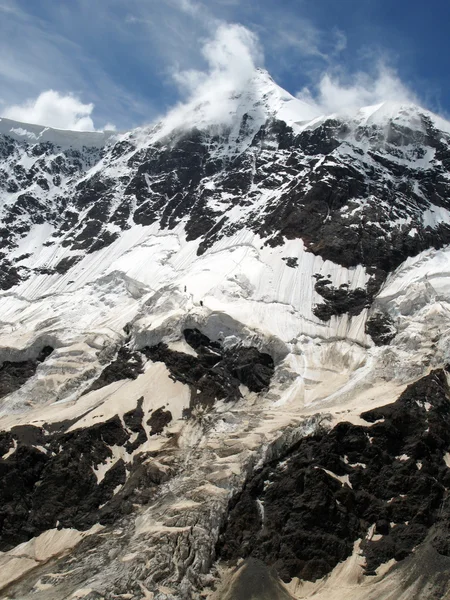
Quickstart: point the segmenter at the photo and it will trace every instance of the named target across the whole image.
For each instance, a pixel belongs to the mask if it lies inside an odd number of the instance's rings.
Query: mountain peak
[[[270,117],[284,121],[291,126],[314,119],[317,115],[316,107],[296,98],[277,84],[265,69],[258,68],[234,81],[218,77],[216,81],[206,82],[187,102],[179,104],[162,117],[157,125],[152,127],[151,138],[152,143],[177,131],[195,128],[202,129],[221,129],[226,128],[238,132],[244,115],[253,123],[252,129],[255,133]]]
[[[154,125],[143,128],[145,136],[142,143],[153,143],[187,130],[196,129],[220,132],[227,131],[227,140],[234,145],[247,146],[249,141],[268,120],[273,119],[283,121],[297,133],[317,127],[328,119],[336,119],[345,122],[353,128],[362,125],[371,125],[383,127],[389,122],[424,131],[423,116],[429,117],[437,129],[450,134],[450,123],[441,117],[411,102],[402,102],[389,100],[366,106],[348,105],[333,111],[313,101],[297,98],[277,84],[265,69],[257,68],[236,80],[225,78],[205,83],[186,103],[181,103],[171,110]],[[243,140],[241,126],[245,119],[248,136]]]

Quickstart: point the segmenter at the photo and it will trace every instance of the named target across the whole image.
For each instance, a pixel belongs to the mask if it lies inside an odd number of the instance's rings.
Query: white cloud
[[[199,14],[202,10],[204,13],[204,9],[202,5],[191,0],[178,0],[178,4],[181,10],[182,10],[187,13],[195,15]]]
[[[41,93],[37,98],[29,100],[22,104],[9,106],[4,109],[2,113],[3,117],[27,123],[34,124],[43,125],[60,129],[79,131],[95,131],[94,125],[91,115],[95,105],[92,103],[85,104],[76,97],[72,95],[65,95],[53,90],[48,90]]]
[[[360,72],[350,78],[326,73],[322,75],[316,89],[312,91],[308,88],[302,89],[296,96],[309,103],[315,107],[318,114],[329,114],[333,113],[344,114],[353,112],[361,107],[375,105],[384,102],[408,103],[417,102],[415,95],[409,90],[394,71],[380,64],[374,75]]]
[[[166,117],[166,124],[169,129],[180,127],[187,121],[193,117],[206,121],[216,123],[224,123],[232,112],[236,97],[240,93],[248,88],[249,82],[255,72],[256,67],[262,63],[263,57],[257,37],[245,27],[237,24],[220,24],[211,38],[205,41],[202,50],[202,54],[207,64],[206,70],[191,70],[175,71],[171,74],[178,85],[184,101],[171,110]]]
[[[212,86],[219,86],[218,92],[226,88],[232,91],[241,88],[255,70],[255,65],[262,62],[263,58],[256,36],[242,25],[234,24],[222,24],[217,27],[213,37],[205,41],[201,52],[208,65],[208,71],[189,70],[174,73],[174,77],[183,91],[193,98],[207,96],[214,91]]]

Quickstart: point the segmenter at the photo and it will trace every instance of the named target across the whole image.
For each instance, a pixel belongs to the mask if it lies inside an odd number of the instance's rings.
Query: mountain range
[[[72,132],[0,119],[0,591],[4,599],[255,600],[407,600],[450,599],[450,392],[448,379],[450,315],[450,122],[416,105],[387,102],[338,114],[317,116],[310,106],[281,89],[265,71],[257,69],[242,88],[218,98],[178,106],[157,123],[127,132]]]

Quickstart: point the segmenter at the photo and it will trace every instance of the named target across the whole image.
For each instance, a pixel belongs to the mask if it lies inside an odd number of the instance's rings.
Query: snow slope
[[[330,427],[344,420],[361,426],[361,412],[395,401],[407,386],[449,363],[450,159],[449,125],[418,107],[386,104],[363,108],[353,115],[316,116],[310,107],[279,88],[266,72],[256,71],[243,93],[227,95],[219,110],[210,102],[177,107],[157,124],[122,134],[65,132],[0,119],[0,202],[2,261],[0,304],[0,384],[6,392],[0,400],[0,449],[5,469],[21,469],[20,454],[27,452],[60,483],[79,465],[79,477],[72,480],[74,510],[57,506],[61,491],[50,475],[35,475],[23,514],[33,514],[26,526],[9,529],[2,544],[0,585],[8,598],[155,598],[159,600],[207,597],[215,584],[230,588],[228,566],[214,567],[215,546],[232,498],[257,466],[276,458],[321,424]],[[205,388],[195,388],[184,365],[212,352],[239,357],[243,346],[271,356],[275,369],[268,388],[254,390],[240,380],[240,398],[213,397],[212,405],[194,403]],[[330,575],[358,599],[368,588],[373,599],[391,598],[397,575],[379,572],[372,586],[354,554]],[[36,361],[44,346],[54,349],[16,389],[5,388],[18,374],[3,376],[10,365]],[[327,582],[301,584],[293,581],[285,590],[295,598],[328,597]],[[194,347],[182,331],[198,328],[214,345]],[[151,360],[149,351],[162,342],[167,345],[165,360]],[[215,369],[203,376],[215,382],[234,375]],[[54,547],[38,557],[35,550],[42,542]],[[88,552],[81,541],[88,533],[94,541]],[[130,374],[129,362],[143,364]],[[71,538],[72,527],[84,533]]]

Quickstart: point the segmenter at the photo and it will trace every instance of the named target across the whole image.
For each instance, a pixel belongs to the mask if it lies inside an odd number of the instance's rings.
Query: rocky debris
[[[141,350],[149,360],[163,362],[175,379],[189,386],[191,390],[191,411],[196,405],[211,408],[216,400],[235,401],[243,397],[240,390],[240,384],[246,385],[250,391],[260,392],[268,387],[274,371],[274,363],[271,356],[252,347],[237,346],[231,349],[225,349],[217,342],[212,342],[197,329],[188,329],[183,331],[186,341],[197,351],[197,356],[171,350],[163,343]]]
[[[53,348],[49,346],[45,346],[39,353],[36,358],[22,361],[4,361],[0,366],[0,398],[5,396],[19,389],[29,379],[34,376],[40,363],[44,362],[49,355],[53,352]]]
[[[450,518],[450,504],[447,499],[450,486],[450,471],[444,459],[450,448],[450,392],[444,370],[438,370],[408,386],[395,403],[361,414],[362,418],[373,425],[358,426],[343,422],[333,428],[300,440],[285,456],[265,466],[249,479],[242,492],[231,501],[228,518],[217,547],[217,555],[224,560],[253,557],[276,569],[282,579],[287,582],[294,577],[312,581],[324,576],[352,553],[354,540],[363,538],[367,574],[373,574],[380,565],[392,559],[399,561],[406,557],[430,535],[433,547],[441,554],[449,556],[449,529],[446,524]],[[372,526],[377,537],[367,534]],[[433,525],[439,533],[435,536]]]
[[[136,379],[138,375],[143,372],[143,363],[141,355],[136,352],[132,352],[125,347],[121,347],[118,352],[116,359],[103,369],[100,375],[84,393],[88,393],[101,388],[117,381],[125,379]]]
[[[393,322],[389,315],[380,311],[376,311],[367,319],[365,327],[366,332],[377,346],[387,345],[390,343],[397,333]]]

